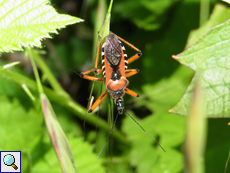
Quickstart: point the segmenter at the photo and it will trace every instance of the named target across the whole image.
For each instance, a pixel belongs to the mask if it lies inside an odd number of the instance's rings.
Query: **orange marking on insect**
[[[107,84],[109,81],[111,77],[113,69],[112,70],[112,66],[111,68],[106,58],[104,58],[104,62],[105,68],[106,69],[105,72],[105,83]],[[106,54],[105,55],[106,57]]]
[[[125,74],[125,64],[124,51],[123,52],[122,47],[121,49],[122,55],[121,60],[119,64],[119,69],[121,76],[125,76],[123,77],[127,76]]]
[[[105,98],[108,92],[114,98],[117,108],[119,114],[122,114],[124,109],[123,97],[125,93],[129,94],[136,97],[139,95],[134,92],[125,88],[129,83],[126,77],[132,76],[138,72],[138,70],[131,69],[127,69],[127,64],[132,62],[138,58],[142,55],[140,50],[128,42],[116,35],[110,32],[105,41],[102,47],[102,69],[97,69],[97,64],[95,64],[95,69],[88,70],[87,72],[82,73],[83,78],[90,80],[97,81],[105,81],[105,84],[107,92],[100,96],[89,109],[89,112],[92,112],[101,102]],[[134,56],[127,60],[127,55],[124,47],[121,41],[132,47],[132,48],[138,52]],[[104,78],[97,77],[87,75],[94,71],[96,75],[97,74],[103,72]],[[101,39],[100,37],[99,39],[95,63],[97,63],[100,49],[99,47]],[[128,74],[125,72],[132,72]]]
[[[107,86],[106,86],[108,90],[115,91],[124,89],[128,84],[129,83],[127,79],[123,77],[121,77],[121,79],[113,81],[111,79],[108,83]]]

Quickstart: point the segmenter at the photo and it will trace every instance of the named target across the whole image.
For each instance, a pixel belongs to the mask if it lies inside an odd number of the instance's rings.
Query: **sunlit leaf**
[[[230,53],[229,55],[230,37],[229,33],[230,25],[230,21],[228,21],[214,28],[204,36],[196,43],[190,47],[180,54],[173,57],[183,65],[187,66],[196,72],[194,77],[191,83],[180,100],[175,107],[170,110],[171,113],[175,113],[181,115],[188,115],[188,111],[190,107],[191,99],[193,92],[196,79],[200,76],[202,81],[200,82],[204,98],[204,102],[203,106],[208,117],[230,117],[230,94],[229,90],[230,76]]]
[[[221,0],[225,2],[226,2],[230,4],[230,0]]]
[[[0,3],[0,52],[9,52],[15,50],[22,50],[22,47],[32,46],[41,47],[41,40],[45,38],[50,38],[49,33],[57,33],[57,29],[59,29],[71,24],[82,21],[81,19],[67,15],[58,14],[52,6],[50,5],[48,0],[40,0],[36,1],[32,0],[20,0],[14,1],[6,0],[2,0]]]

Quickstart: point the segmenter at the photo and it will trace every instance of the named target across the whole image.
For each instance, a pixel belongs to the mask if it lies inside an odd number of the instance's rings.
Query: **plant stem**
[[[199,26],[201,26],[208,20],[209,16],[210,1],[208,0],[201,0],[200,3],[200,15]]]
[[[30,50],[31,55],[32,53],[33,58],[36,62],[40,69],[42,70],[43,74],[45,74],[48,81],[54,90],[55,92],[59,93],[63,93],[64,91],[60,85],[57,81],[56,79],[51,72],[44,62],[39,55],[37,51],[36,53],[35,50]]]
[[[44,92],[48,97],[50,100],[55,102],[61,105],[72,112],[75,115],[84,120],[85,120],[85,115],[87,111],[86,109],[75,102],[74,102],[68,94],[63,94],[57,93],[54,91],[44,86],[43,85]],[[24,84],[29,88],[34,91],[37,91],[37,86],[36,82],[26,77],[14,72],[9,71],[6,69],[2,67],[0,67],[0,77],[2,77],[15,82],[19,84],[20,86]],[[96,114],[91,113],[89,118],[86,119],[86,122],[95,126],[97,126],[104,130],[109,131],[110,130],[106,122],[95,115]],[[114,137],[124,144],[128,145],[128,142],[122,133],[121,133],[116,129],[113,130]]]
[[[29,56],[32,66],[36,81],[39,93],[43,93],[43,89],[40,79],[37,68],[35,62],[33,58],[34,58],[35,54],[34,54],[32,49],[28,49],[26,50]]]
[[[197,81],[194,92],[193,99],[192,98],[190,113],[187,119],[187,131],[185,147],[186,155],[186,172],[191,173],[203,173],[205,172],[204,163],[204,152],[206,140],[207,119],[205,117],[205,113],[202,106],[203,104],[202,90],[200,86],[200,81]]]

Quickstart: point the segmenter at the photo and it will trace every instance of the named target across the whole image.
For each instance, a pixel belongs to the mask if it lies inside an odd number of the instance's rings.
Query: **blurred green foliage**
[[[194,74],[192,70],[179,64],[171,56],[182,52],[186,45],[189,33],[199,27],[199,0],[132,0],[114,0],[111,16],[111,30],[143,51],[143,56],[128,67],[141,70],[138,74],[130,78],[129,88],[139,93],[140,98],[133,98],[127,95],[124,97],[126,110],[152,135],[156,138],[166,151],[166,153],[148,136],[126,115],[119,116],[116,126],[128,141],[126,145],[116,138],[112,138],[107,145],[99,159],[96,157],[106,139],[108,131],[97,128],[97,121],[94,122],[94,126],[75,116],[73,112],[59,104],[52,102],[54,110],[61,125],[68,138],[75,160],[76,167],[79,173],[86,172],[122,172],[131,173],[135,172],[150,173],[176,173],[183,172],[185,166],[183,149],[186,132],[186,117],[166,113],[168,109],[172,108],[181,97],[188,86]],[[94,67],[93,47],[94,27],[97,23],[96,16],[99,0],[74,1],[52,0],[51,2],[58,11],[82,18],[85,22],[71,26],[59,31],[59,35],[53,35],[53,40],[44,40],[44,48],[48,53],[43,56],[45,62],[52,71],[56,78],[62,86],[77,103],[87,107],[88,99],[91,86],[90,82],[79,77],[77,73],[83,72]],[[42,115],[41,107],[30,100],[19,85],[0,77],[0,97],[1,101],[0,108],[0,133],[1,139],[0,150],[22,150],[22,172],[28,173],[45,172],[62,172],[48,136]],[[229,134],[228,119],[209,119],[205,155],[205,172],[210,173],[223,172],[228,155],[229,145]],[[26,59],[21,59],[21,65],[10,69],[32,78],[31,66]],[[20,54],[4,54],[0,60],[1,65],[17,60]],[[109,99],[104,99],[98,115],[106,120],[108,115],[106,106]],[[210,13],[219,0],[210,0]],[[126,46],[128,57],[136,53]],[[101,94],[96,86],[92,95]],[[38,94],[34,92],[35,97],[39,101]],[[90,113],[84,119],[90,119]],[[82,142],[82,135],[86,141]],[[229,5],[225,4],[229,11]]]

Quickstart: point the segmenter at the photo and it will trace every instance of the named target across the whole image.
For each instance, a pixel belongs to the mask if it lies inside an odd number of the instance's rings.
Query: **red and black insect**
[[[82,77],[89,80],[98,81],[105,81],[106,89],[107,91],[103,93],[89,109],[88,112],[92,112],[101,102],[107,95],[108,93],[115,99],[115,103],[119,114],[122,114],[124,110],[124,106],[123,97],[125,93],[126,93],[135,97],[138,97],[139,95],[130,89],[126,88],[129,82],[126,78],[136,74],[140,70],[134,69],[127,69],[128,64],[139,58],[142,54],[140,50],[128,42],[111,32],[110,32],[102,46],[102,69],[98,70],[97,68],[100,44],[100,37],[99,40],[96,59],[95,68],[88,71],[82,73]],[[128,45],[132,48],[138,52],[132,57],[128,59],[125,48],[122,43],[123,42]],[[92,76],[87,75],[94,70],[95,74],[103,73],[104,78]]]
[[[102,46],[102,69],[97,69],[98,59],[99,55],[101,38],[99,39],[95,64],[95,68],[88,71],[82,73],[82,77],[89,80],[96,81],[105,81],[106,90],[95,102],[92,106],[90,105],[88,112],[92,112],[101,102],[107,95],[108,93],[114,98],[117,109],[119,114],[122,114],[124,110],[136,123],[138,126],[154,140],[155,140],[160,147],[165,151],[157,141],[146,131],[144,129],[134,118],[125,111],[124,106],[123,97],[125,93],[126,93],[135,97],[138,97],[139,95],[133,91],[127,88],[129,82],[126,78],[136,74],[140,71],[136,69],[128,69],[128,64],[139,58],[142,54],[140,50],[131,44],[120,37],[111,32],[110,32]],[[122,43],[123,42],[128,45],[132,48],[138,52],[128,60],[125,48]],[[95,74],[103,73],[104,78],[100,78],[95,76],[89,76],[88,74],[94,71]],[[110,132],[111,133],[115,125],[118,116],[116,116],[113,126]],[[104,149],[105,143],[103,147]],[[100,155],[101,151],[99,154]]]
[[[128,42],[111,32],[106,38],[105,42],[102,46],[102,69],[100,70],[97,69],[98,58],[100,49],[99,50],[100,44],[100,38],[99,40],[95,65],[95,68],[88,71],[82,73],[82,77],[89,80],[98,81],[105,81],[105,85],[107,91],[103,93],[89,109],[88,112],[92,112],[101,102],[107,95],[109,93],[115,100],[115,101],[119,115],[123,113],[124,107],[123,97],[125,93],[126,93],[135,97],[138,97],[139,95],[130,89],[126,88],[129,82],[126,78],[134,75],[140,70],[134,69],[128,69],[128,64],[139,58],[142,54],[140,50]],[[127,58],[126,50],[121,41],[122,41],[128,45],[132,48],[138,52],[132,57],[128,59]],[[97,77],[87,75],[93,71],[97,74],[103,73],[104,78]]]

